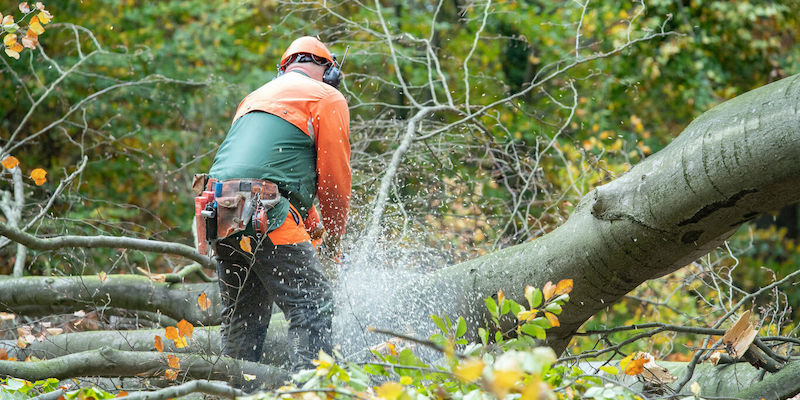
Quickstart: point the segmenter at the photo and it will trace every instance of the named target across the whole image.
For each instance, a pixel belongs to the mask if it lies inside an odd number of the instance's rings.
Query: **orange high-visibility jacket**
[[[245,97],[238,106],[233,122],[249,112],[260,111],[277,116],[293,125],[309,136],[314,143],[316,152],[316,194],[319,200],[321,218],[326,230],[332,235],[339,236],[345,233],[345,226],[349,209],[351,182],[349,131],[349,109],[344,96],[336,89],[329,85],[309,77],[300,71],[291,71],[262,86]]]

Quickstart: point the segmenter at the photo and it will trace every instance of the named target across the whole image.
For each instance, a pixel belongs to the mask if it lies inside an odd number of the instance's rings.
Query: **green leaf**
[[[560,304],[556,303],[551,303],[546,306],[546,311],[550,312],[557,315],[561,313],[562,312],[562,308]]]
[[[484,345],[488,344],[488,340],[489,334],[487,330],[483,328],[479,328],[478,331],[479,339],[480,337],[481,341]]]
[[[488,310],[493,317],[496,322],[499,321],[498,307],[497,304],[494,299],[490,298],[489,298],[484,299],[484,300]]]
[[[520,312],[524,310],[524,309],[525,308],[515,301],[511,299],[506,299],[506,300],[509,304],[509,306],[511,314],[515,316]]]
[[[503,299],[500,306],[500,315],[504,315],[508,313],[510,310],[510,304],[508,299]]]
[[[521,331],[526,334],[534,337],[538,339],[543,340],[546,338],[546,334],[545,329],[537,324],[533,323],[527,323],[521,327]]]
[[[443,320],[439,316],[435,315],[431,315],[430,317],[443,334],[447,334],[447,326]]]
[[[455,337],[458,338],[462,337],[466,332],[467,328],[466,322],[464,318],[460,316],[457,322],[457,325]]]
[[[501,332],[499,331],[498,330],[495,334],[495,342],[499,344],[503,342],[503,336]]]
[[[528,301],[530,308],[535,308],[539,307],[542,301],[543,297],[542,291],[540,289],[536,288],[526,292],[526,300]]]

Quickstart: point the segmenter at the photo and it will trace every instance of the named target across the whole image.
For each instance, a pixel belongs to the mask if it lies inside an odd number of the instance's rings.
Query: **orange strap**
[[[283,224],[278,228],[267,234],[271,241],[275,245],[287,245],[301,243],[310,241],[311,239],[304,226],[303,222],[299,217],[299,212],[290,204],[291,211],[288,214]]]

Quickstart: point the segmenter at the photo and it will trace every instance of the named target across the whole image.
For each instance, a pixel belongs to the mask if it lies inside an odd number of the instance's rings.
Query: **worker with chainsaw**
[[[197,185],[196,214],[201,252],[210,247],[216,253],[222,304],[222,337],[223,355],[258,362],[262,356],[262,347],[270,320],[273,301],[282,310],[289,323],[289,355],[294,369],[310,367],[319,350],[331,352],[331,328],[333,301],[331,288],[321,269],[320,256],[337,259],[348,214],[351,184],[348,104],[338,88],[341,77],[340,65],[324,44],[314,37],[301,37],[293,42],[281,57],[277,77],[251,93],[239,104],[230,129],[218,150],[209,173]],[[324,228],[324,237],[319,256],[312,243]],[[313,205],[318,198],[319,214]]]

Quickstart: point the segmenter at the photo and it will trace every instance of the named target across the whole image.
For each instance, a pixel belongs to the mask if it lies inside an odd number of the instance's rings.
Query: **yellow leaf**
[[[198,300],[197,300],[200,307],[203,311],[207,310],[210,306],[212,302],[208,299],[206,294],[204,293],[200,293],[202,294],[198,296]]]
[[[241,239],[240,240],[240,248],[244,251],[248,253],[252,254],[252,250],[250,241],[250,237],[243,235]]]
[[[179,338],[174,340],[175,346],[178,348],[182,348],[187,347],[188,343],[187,344],[187,340],[185,337],[181,337]]]
[[[243,378],[246,381],[251,381],[255,379],[256,379],[256,375],[243,373],[242,372]]]
[[[167,339],[176,340],[179,338],[177,327],[169,326],[165,328],[165,336]]]
[[[611,375],[615,375],[619,374],[619,369],[616,367],[608,365],[598,368],[602,371],[607,373]]]
[[[570,293],[573,288],[573,280],[571,279],[564,279],[560,281],[559,281],[557,285],[556,286],[554,295],[557,296]]]
[[[498,290],[497,294],[497,298],[498,306],[505,298],[504,294],[502,290]]]
[[[37,186],[39,186],[46,182],[46,176],[47,172],[43,169],[41,168],[36,168],[31,172],[30,176],[34,181]]]
[[[522,390],[520,400],[537,400],[541,397],[539,395],[542,384],[537,378],[528,383]]]
[[[41,24],[38,17],[34,15],[29,23],[29,29],[31,29],[35,34],[39,35],[43,34],[45,30]]]
[[[551,298],[554,294],[556,289],[556,286],[550,281],[548,281],[544,286],[542,290],[543,291],[544,299],[547,300]]]
[[[492,382],[492,389],[498,398],[504,398],[509,393],[510,389],[514,388],[523,376],[522,372],[517,370],[494,370],[494,379]]]
[[[171,368],[176,369],[180,369],[180,362],[178,357],[171,354],[167,356],[168,364]]]
[[[624,371],[625,370],[627,366],[633,359],[635,355],[635,353],[633,353],[628,356],[627,356],[620,361],[620,369],[621,367]]]
[[[154,342],[155,349],[160,352],[163,352],[164,348],[163,343],[160,336],[159,335],[155,335]]]
[[[14,43],[16,43],[17,39],[17,35],[15,34],[8,34],[3,38],[3,42],[5,46],[10,47]]]
[[[19,161],[16,157],[12,156],[7,156],[2,162],[3,167],[10,170],[14,168],[19,165]]]
[[[165,372],[165,378],[169,380],[176,380],[178,375],[177,371],[176,371],[172,369],[167,369]]]
[[[409,376],[402,376],[399,382],[403,385],[411,385],[413,382],[413,378]]]
[[[377,397],[382,398],[386,400],[395,400],[400,397],[403,393],[403,386],[397,382],[387,382],[378,387],[375,390]]]
[[[556,315],[552,313],[548,312],[545,312],[545,316],[549,323],[550,323],[551,327],[559,327],[560,325],[559,321]]]
[[[472,382],[478,379],[482,374],[485,364],[481,359],[476,358],[472,358],[461,362],[459,364],[453,371],[457,378],[463,382]]]
[[[521,322],[526,322],[531,320],[534,319],[538,311],[537,309],[534,309],[530,310],[520,311],[517,315],[517,319]]]
[[[10,48],[6,48],[5,51],[5,53],[10,57],[19,60],[20,56],[19,52],[14,50]]]
[[[4,28],[6,27],[14,24],[14,17],[11,15],[6,15],[2,20],[2,24]]]
[[[178,335],[182,337],[192,337],[193,331],[193,325],[184,319],[183,319],[177,323]]]
[[[52,15],[42,7],[40,10],[41,10],[37,15],[40,22],[45,25],[49,23],[52,19]]]

